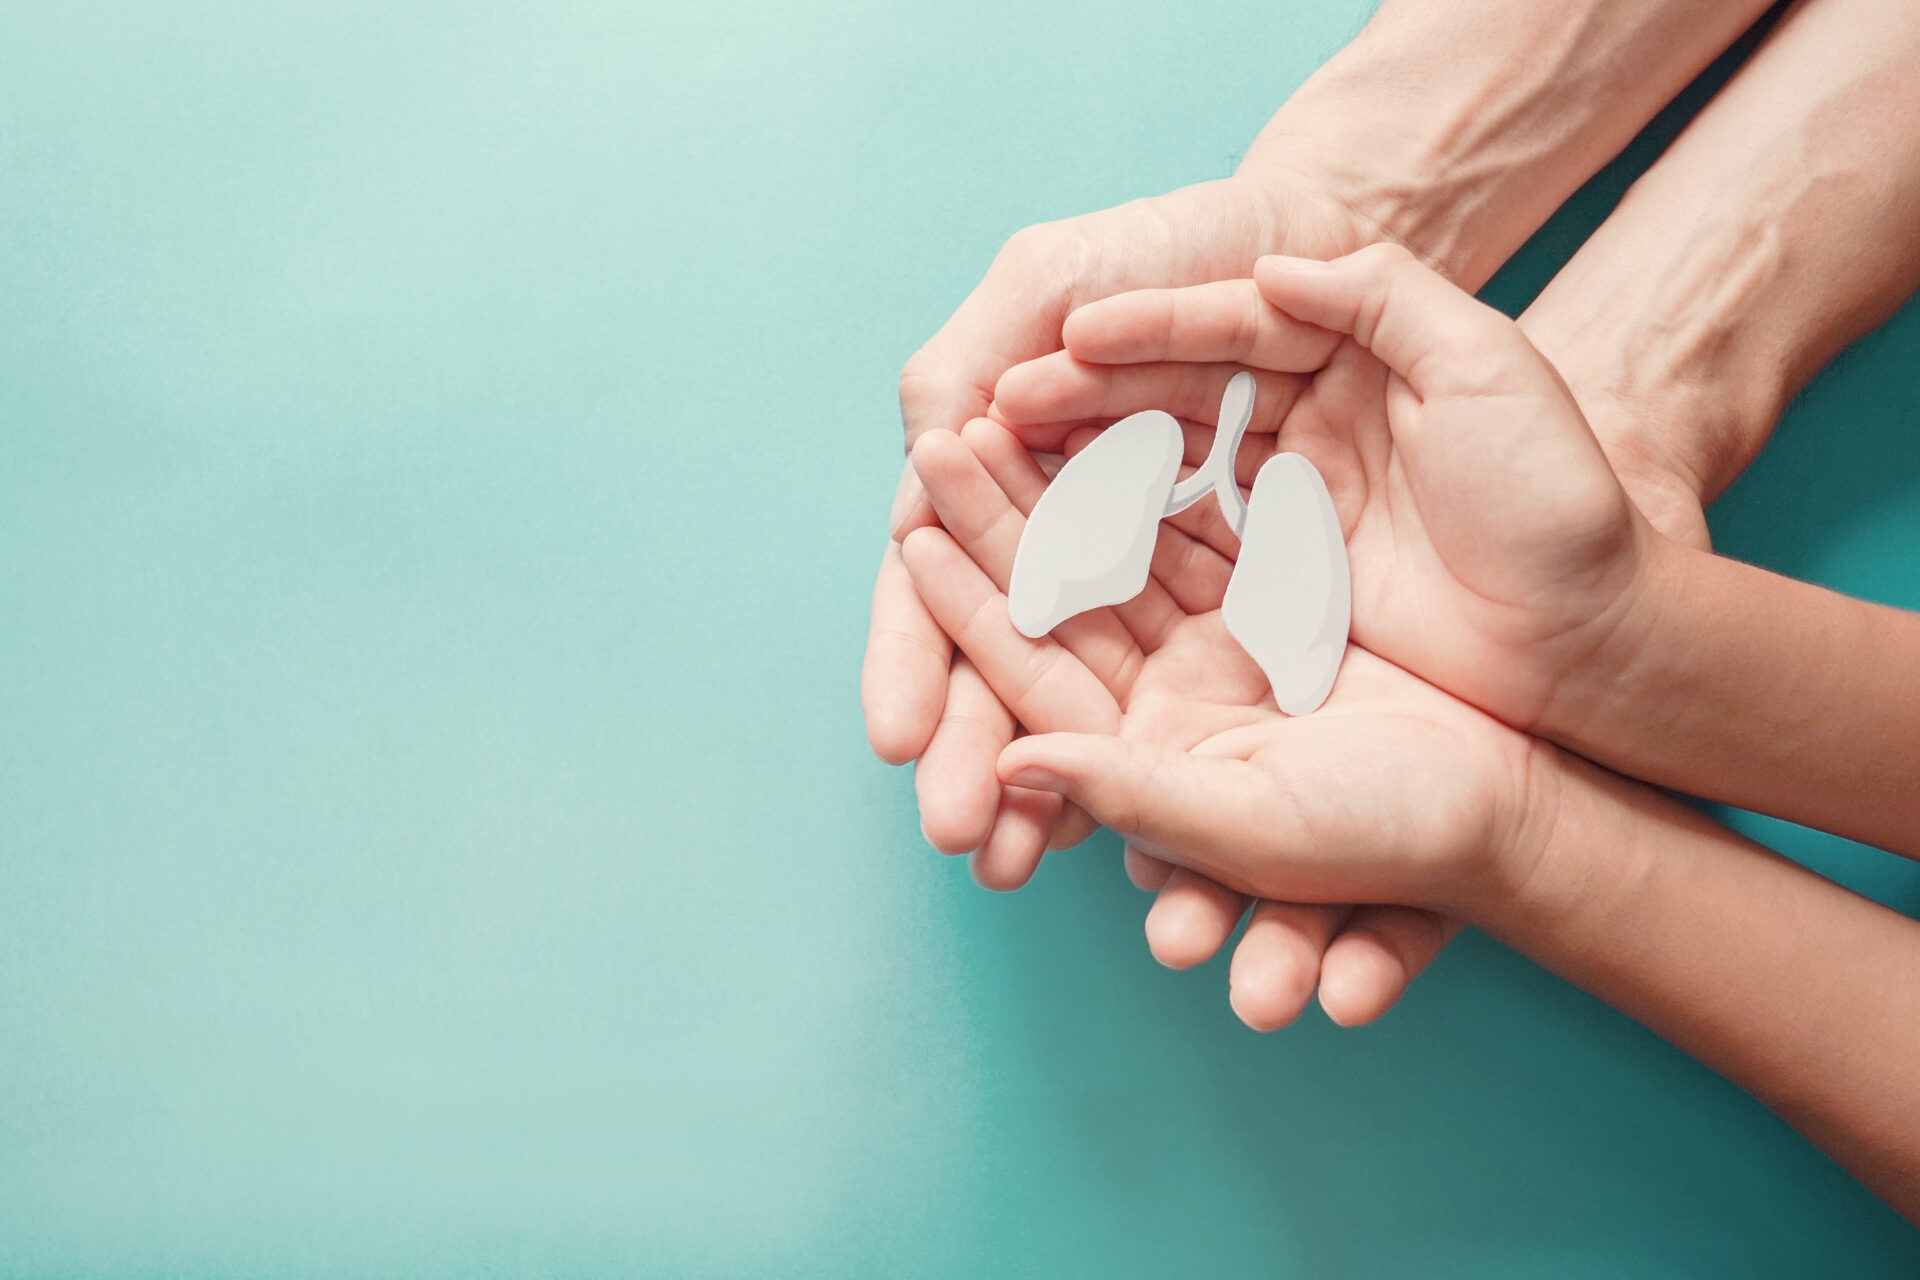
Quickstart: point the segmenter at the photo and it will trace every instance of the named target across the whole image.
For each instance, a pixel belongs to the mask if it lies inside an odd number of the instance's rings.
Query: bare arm
[[[1360,36],[1300,88],[1259,135],[1235,177],[1095,214],[1034,227],[1014,238],[947,324],[908,363],[901,377],[902,416],[908,443],[928,429],[954,429],[986,411],[999,376],[1014,365],[1060,349],[1060,324],[1074,307],[1128,289],[1185,285],[1243,275],[1264,252],[1339,254],[1375,239],[1397,239],[1471,289],[1478,286],[1580,185],[1767,7],[1763,0],[1615,0],[1483,0],[1443,5],[1427,0],[1387,0]],[[924,751],[944,704],[946,640],[914,597],[893,549],[877,585],[863,693],[870,738],[883,758],[902,762]],[[909,474],[898,507],[903,533],[931,518]]]
[[[1276,169],[1317,173],[1381,230],[1466,289],[1477,288],[1581,185],[1624,147],[1645,124],[1770,6],[1750,0],[1687,3],[1665,0],[1513,2],[1509,0],[1386,0],[1360,35],[1303,85],[1262,132],[1240,172],[1253,176]]]
[[[1522,318],[1522,327],[1567,379],[1629,494],[1664,533],[1695,548],[1706,544],[1701,510],[1756,456],[1790,399],[1835,352],[1889,315],[1920,282],[1920,32],[1920,10],[1902,0],[1803,0],[1786,13],[1753,57],[1686,130]],[[1538,728],[1573,749],[1636,776],[1920,857],[1920,618],[1671,545],[1654,556],[1649,588],[1598,661],[1577,672]]]
[[[1061,349],[1060,325],[1075,306],[1125,290],[1243,276],[1256,256],[1278,250],[1330,256],[1381,238],[1401,240],[1472,285],[1480,284],[1574,190],[1768,7],[1764,0],[1387,0],[1362,35],[1288,101],[1254,144],[1234,177],[1025,231],[1009,242],[973,293],[903,369],[899,391],[906,437],[958,427],[987,410],[999,378],[1012,366]],[[1012,716],[964,667],[950,667],[950,645],[913,589],[896,542],[890,543],[876,585],[862,694],[870,742],[888,761],[914,760],[924,828],[942,849],[976,849],[976,875],[1001,888],[1030,876],[1051,833],[1069,843],[1085,831],[1070,808],[1058,823],[1021,808],[993,777],[993,754],[1016,733]],[[1321,975],[1368,1017],[1389,1005],[1421,962],[1373,964],[1365,946],[1335,946]],[[1382,936],[1401,959],[1432,954],[1431,926],[1362,908],[1353,937]],[[1216,948],[1232,927],[1232,912],[1181,912],[1175,898],[1197,896],[1190,882],[1176,881],[1163,894],[1162,920],[1211,920],[1190,953]],[[897,536],[932,518],[909,472],[902,480]],[[1295,954],[1315,960],[1326,950],[1325,934],[1302,929]]]
[[[1888,317],[1920,283],[1920,81],[1920,10],[1901,0],[1807,0],[1790,10],[1747,64],[1686,129],[1522,317],[1522,327],[1567,378],[1629,492],[1664,533],[1704,546],[1706,528],[1699,514],[1759,452],[1791,398],[1840,349]]]
[[[1751,1092],[1910,1220],[1920,1225],[1920,923],[1847,891],[1662,796],[1581,763],[1563,759],[1565,777],[1542,856],[1518,892],[1479,921],[1490,933],[1649,1027]]]
[[[1076,801],[1139,847],[1247,893],[1310,902],[1353,898],[1405,903],[1465,919],[1628,1014],[1750,1091],[1911,1220],[1920,1224],[1920,924],[1792,864],[1668,798],[1512,730],[1357,648],[1326,706],[1303,719],[1277,715],[1231,727],[1183,752],[1111,735],[1035,734],[1010,745],[999,762],[1008,783],[1047,788]],[[927,532],[908,551],[932,550]]]
[[[1859,600],[1673,542],[1654,547],[1632,606],[1598,659],[1578,670],[1557,694],[1540,730],[1552,739],[1614,768],[1666,786],[1810,825],[1913,857],[1920,853],[1920,615]]]

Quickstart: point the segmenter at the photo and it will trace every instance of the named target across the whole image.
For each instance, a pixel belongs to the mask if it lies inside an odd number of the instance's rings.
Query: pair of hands
[[[1542,745],[1408,673],[1411,668],[1520,726],[1535,722],[1567,669],[1608,639],[1648,534],[1557,378],[1508,321],[1466,298],[1401,254],[1380,250],[1331,268],[1264,262],[1259,279],[1118,297],[1051,319],[1112,281],[1085,276],[1088,263],[1139,259],[1063,252],[1058,300],[1029,337],[1036,346],[1059,324],[1068,348],[971,382],[974,405],[992,418],[922,437],[913,464],[948,535],[921,527],[932,513],[910,495],[877,597],[866,694],[877,749],[921,756],[918,780],[928,837],[946,849],[975,848],[979,878],[1002,888],[1024,880],[1056,822],[1077,839],[1076,806],[1128,835],[1130,874],[1161,893],[1147,924],[1156,955],[1177,966],[1207,958],[1229,937],[1250,893],[1263,898],[1232,965],[1233,1005],[1250,1024],[1268,1028],[1292,1019],[1315,989],[1337,1021],[1377,1017],[1446,940],[1454,914],[1513,871],[1539,814]],[[1022,517],[1045,480],[1020,445],[1069,449],[1084,428],[1150,405],[1200,419],[1241,366],[1261,379],[1259,429],[1320,465],[1349,534],[1355,585],[1355,641],[1399,661],[1399,667],[1357,648],[1325,709],[1299,722],[1273,712],[1257,670],[1225,634],[1217,612],[1234,545],[1210,503],[1163,527],[1153,583],[1138,601],[1077,619],[1043,642],[1024,641],[1005,622],[1004,582]],[[886,732],[915,717],[888,694],[926,689],[946,647],[901,620],[901,570],[964,653],[928,741]],[[1214,184],[1041,232],[1069,236],[1170,223],[1216,199],[1245,213],[1245,190]],[[1041,248],[1032,234],[1013,247],[941,338],[981,311],[1005,310],[1009,276],[1028,279]],[[1316,238],[1337,247],[1365,237],[1356,221],[1327,216]],[[923,660],[917,685],[887,661],[890,647]],[[1246,478],[1277,444],[1251,436],[1241,475]],[[911,419],[927,377],[910,366],[902,394]],[[1270,233],[1272,212],[1227,221]],[[1016,722],[1042,734],[1010,747]],[[917,360],[923,370],[943,352],[939,338]],[[1189,460],[1204,454],[1204,430],[1194,429]],[[1188,261],[1177,269],[1204,275],[1215,263]]]

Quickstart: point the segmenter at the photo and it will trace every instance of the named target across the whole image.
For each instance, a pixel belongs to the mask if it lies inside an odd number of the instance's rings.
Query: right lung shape
[[[1177,421],[1165,412],[1154,410],[1134,414],[1112,425],[1062,467],[1036,503],[1017,549],[1009,590],[1009,614],[1016,629],[1030,638],[1042,637],[1060,623],[1081,612],[1130,600],[1145,586],[1158,531],[1183,455],[1183,437]]]
[[[1261,467],[1251,494],[1239,558],[1223,600],[1222,615],[1228,630],[1265,672],[1281,711],[1302,716],[1317,708],[1329,693],[1344,654],[1350,622],[1351,586],[1343,531],[1322,476],[1308,460],[1296,454],[1278,454]]]

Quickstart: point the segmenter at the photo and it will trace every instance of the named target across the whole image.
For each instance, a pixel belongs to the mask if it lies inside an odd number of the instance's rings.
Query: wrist
[[[1368,239],[1397,241],[1455,283],[1475,292],[1598,165],[1567,145],[1569,132],[1581,136],[1601,113],[1566,106],[1552,77],[1520,48],[1488,57],[1436,57],[1436,48],[1457,46],[1462,37],[1445,14],[1420,6],[1401,6],[1382,14],[1302,85],[1261,130],[1240,169],[1251,176],[1277,170],[1308,174],[1331,190],[1369,231]]]
[[[1461,916],[1483,931],[1524,950],[1527,939],[1573,933],[1575,922],[1605,915],[1625,887],[1640,883],[1651,869],[1641,823],[1634,820],[1635,805],[1644,789],[1547,742],[1530,742],[1529,768],[1522,801],[1503,833],[1491,877],[1477,889],[1475,902],[1461,906]]]
[[[1677,656],[1683,663],[1693,644],[1685,629],[1696,592],[1695,567],[1716,560],[1712,553],[1663,536],[1642,522],[1632,549],[1633,565],[1603,637],[1556,684],[1538,720],[1529,728],[1539,736],[1586,757],[1612,760],[1622,726],[1647,722],[1671,691]]]
[[[1695,295],[1689,314],[1659,313],[1633,282],[1616,275],[1602,281],[1583,269],[1569,268],[1519,320],[1524,333],[1564,378],[1623,485],[1662,533],[1694,543],[1704,537],[1703,511],[1759,453],[1794,392],[1788,363],[1759,325],[1742,326],[1736,299],[1707,300]]]
[[[1391,81],[1365,71],[1364,35],[1304,83],[1259,132],[1234,175],[1269,190],[1300,181],[1328,194],[1351,218],[1356,248],[1384,240],[1401,244],[1451,278],[1459,279],[1467,264],[1461,261],[1459,228],[1452,212],[1460,202],[1460,191],[1443,177],[1435,141],[1412,123],[1411,114],[1381,100],[1380,85]]]

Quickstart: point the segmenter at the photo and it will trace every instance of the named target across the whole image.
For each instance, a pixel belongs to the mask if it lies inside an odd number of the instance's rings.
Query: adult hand
[[[1242,275],[1257,256],[1278,249],[1324,256],[1347,252],[1370,239],[1365,222],[1323,187],[1271,168],[1256,179],[1237,177],[1202,184],[1106,211],[1028,228],[1008,242],[979,286],[934,337],[909,360],[900,378],[900,400],[908,447],[930,430],[958,431],[967,420],[988,415],[996,384],[1006,369],[1061,348],[1060,325],[1071,311],[1091,301],[1137,288],[1181,285]],[[974,751],[942,750],[926,760],[946,710],[951,646],[915,595],[899,560],[900,538],[933,518],[911,467],[904,470],[894,506],[891,538],[877,580],[861,693],[870,742],[877,755],[894,764],[922,758],[922,793],[967,797],[924,815],[936,845],[978,847],[989,835],[995,812],[973,783],[992,776],[991,758]],[[975,718],[978,701],[961,689],[959,715]]]
[[[1593,0],[1547,10],[1515,0],[1473,0],[1443,11],[1415,3],[1385,3],[1364,32],[1295,94],[1262,132],[1236,178],[1021,233],[956,318],[910,363],[901,383],[909,440],[933,426],[953,427],[983,410],[1000,373],[1015,363],[1058,348],[1058,323],[1076,303],[1129,287],[1175,285],[1242,275],[1253,256],[1271,250],[1323,257],[1390,236],[1412,245],[1469,288],[1477,285],[1764,6],[1764,0],[1719,6],[1705,14],[1681,0],[1622,5]],[[882,563],[863,685],[870,739],[883,759],[921,758],[916,781],[928,838],[946,849],[1010,842],[1038,850],[1045,832],[1001,796],[984,748],[1015,733],[1013,717],[965,665],[949,668],[950,646],[909,591],[896,537]],[[1400,972],[1391,945],[1368,945],[1395,932],[1387,921],[1377,934],[1359,928],[1327,958],[1323,996],[1370,985],[1369,972]],[[928,517],[910,475],[903,475],[894,528],[901,535]],[[1283,386],[1261,389],[1267,406],[1297,391]],[[1068,841],[1088,829],[1082,814],[1060,834]],[[1414,117],[1403,110],[1409,94],[1424,104]],[[1563,34],[1575,26],[1583,38],[1569,46]]]

